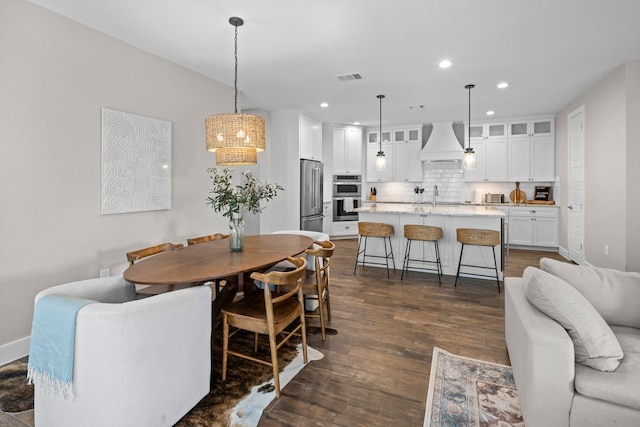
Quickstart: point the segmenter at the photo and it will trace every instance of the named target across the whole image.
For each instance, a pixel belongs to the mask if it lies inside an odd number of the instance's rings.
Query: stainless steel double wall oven
[[[361,191],[362,184],[361,179],[361,175],[333,175],[333,222],[346,221],[358,221],[358,213],[352,210],[360,207],[361,201]]]

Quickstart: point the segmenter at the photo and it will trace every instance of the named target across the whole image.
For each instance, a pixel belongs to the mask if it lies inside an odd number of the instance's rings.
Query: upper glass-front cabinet
[[[519,120],[509,122],[509,137],[530,136],[550,136],[554,134],[554,117],[546,118],[531,120]]]
[[[408,128],[406,129],[382,129],[382,143],[395,142],[422,142],[422,128]],[[379,137],[380,131],[378,130],[367,131],[367,143],[376,144],[380,143]]]
[[[392,132],[393,140],[391,141],[395,143],[408,142],[422,142],[422,128],[420,127],[401,129],[393,129]]]
[[[506,136],[506,123],[484,123],[480,124],[472,124],[467,130],[466,128],[464,132],[469,133],[471,139],[480,139],[497,138],[501,138]]]

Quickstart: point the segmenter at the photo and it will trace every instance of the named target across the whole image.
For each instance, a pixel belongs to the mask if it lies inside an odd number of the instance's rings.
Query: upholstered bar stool
[[[404,236],[406,239],[406,245],[401,280],[402,280],[406,271],[408,273],[409,262],[417,262],[429,264],[435,264],[436,269],[422,268],[413,268],[419,271],[432,272],[437,272],[439,283],[441,286],[441,279],[442,271],[439,251],[438,242],[443,236],[443,232],[442,228],[433,226],[410,224],[406,224],[404,227]],[[413,241],[426,242],[433,242],[435,249],[435,260],[417,259],[411,259],[410,256],[411,245]]]
[[[459,263],[456,276],[456,280],[454,286],[456,286],[460,271],[460,266],[490,269],[494,269],[499,293],[500,293],[500,285],[495,252],[495,246],[500,245],[500,235],[499,231],[493,230],[462,228],[456,229],[457,241],[462,244],[460,255]],[[494,261],[494,268],[490,267],[477,265],[462,264],[462,258],[465,245],[482,246],[491,247],[492,249]],[[489,276],[477,275],[480,276],[493,278],[495,276]]]
[[[380,258],[385,259],[385,263],[379,262],[369,261],[369,264],[385,265],[387,270],[387,276],[389,279],[389,259],[391,259],[394,271],[395,269],[395,261],[393,255],[393,251],[390,238],[395,232],[394,228],[391,224],[372,222],[358,222],[358,228],[359,238],[358,243],[358,247],[354,269],[354,275],[356,271],[360,254],[362,254],[362,265],[365,266],[367,256],[371,258]],[[376,238],[383,238],[385,255],[366,255],[367,247],[367,240],[369,237]],[[361,249],[361,244],[364,237],[364,243],[362,251]],[[387,250],[387,241],[389,247]]]

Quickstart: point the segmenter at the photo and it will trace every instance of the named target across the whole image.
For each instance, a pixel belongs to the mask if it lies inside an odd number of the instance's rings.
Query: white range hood
[[[420,154],[420,160],[428,162],[459,162],[462,160],[464,151],[453,130],[453,122],[438,122],[433,124],[433,130],[428,140]]]

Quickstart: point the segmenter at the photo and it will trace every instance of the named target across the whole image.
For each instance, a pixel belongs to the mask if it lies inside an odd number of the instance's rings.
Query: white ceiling
[[[468,94],[464,87],[468,83],[477,84],[471,95],[471,120],[483,120],[488,109],[497,111],[494,118],[555,113],[572,101],[613,69],[626,61],[640,59],[640,0],[631,0],[319,0],[31,0],[37,4],[190,69],[233,86],[234,27],[227,22],[230,16],[239,16],[246,22],[239,30],[239,82],[241,108],[260,108],[272,111],[298,108],[326,122],[379,126],[378,93],[387,95],[383,103],[383,122],[384,126],[442,121],[464,121],[468,114]],[[362,81],[338,82],[336,75],[358,72]],[[439,69],[437,64],[444,58],[450,59],[454,65],[447,70]],[[497,90],[496,83],[503,80],[511,83],[507,90]],[[320,108],[320,102],[329,102],[329,108]]]

